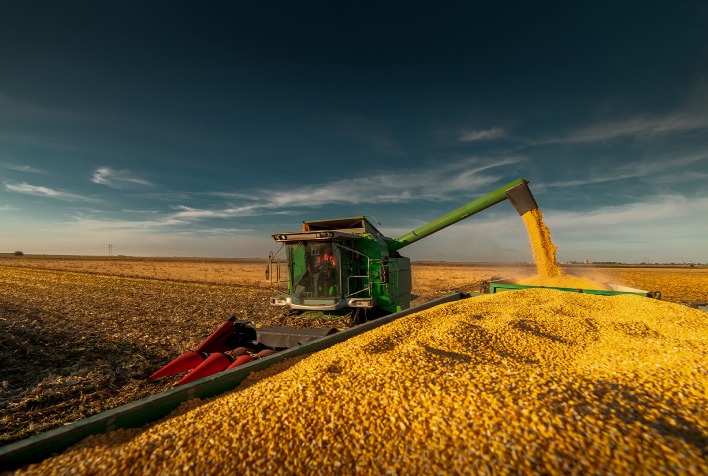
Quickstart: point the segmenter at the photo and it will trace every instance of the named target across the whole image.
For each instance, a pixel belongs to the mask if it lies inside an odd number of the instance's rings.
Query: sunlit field
[[[184,351],[194,346],[226,319],[235,314],[239,319],[274,325],[314,326],[319,322],[300,321],[269,305],[270,290],[265,275],[266,262],[261,260],[217,259],[182,259],[3,256],[0,260],[0,355],[0,444],[5,444],[170,388],[181,376],[153,381],[147,380],[150,374]],[[575,266],[565,268],[566,272],[604,283],[615,283],[650,291],[661,291],[664,300],[683,303],[708,302],[708,267],[605,267]],[[417,262],[412,265],[414,305],[457,291],[479,292],[480,281],[496,276],[522,280],[536,273],[531,264],[499,264]]]

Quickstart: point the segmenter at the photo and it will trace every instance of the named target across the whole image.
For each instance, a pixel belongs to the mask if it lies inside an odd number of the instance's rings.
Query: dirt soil
[[[230,315],[264,324],[300,327],[346,327],[352,322],[294,317],[269,304],[271,292],[264,280],[256,283],[255,276],[263,276],[264,262],[203,261],[66,259],[10,259],[0,261],[0,440],[0,446],[169,389],[182,375],[168,377],[154,381],[147,379],[152,373],[185,351],[195,346]],[[417,298],[418,303],[436,297],[437,293],[430,292]],[[162,274],[171,279],[157,279]]]
[[[4,445],[171,388],[181,375],[151,381],[149,375],[185,351],[195,346],[229,316],[264,324],[303,327],[349,326],[352,322],[299,318],[269,305],[271,292],[264,278],[265,261],[253,260],[144,259],[126,258],[0,257],[0,446]],[[478,291],[480,280],[496,275],[527,277],[534,273],[533,267],[522,265],[492,265],[441,263],[415,263],[413,267],[414,305],[457,291]],[[693,298],[708,301],[708,270],[679,270],[666,275],[672,282],[670,296],[682,289],[701,288]],[[668,284],[658,273],[645,270],[631,275],[631,270],[601,270],[603,278],[622,278],[627,285],[649,284],[659,286]]]

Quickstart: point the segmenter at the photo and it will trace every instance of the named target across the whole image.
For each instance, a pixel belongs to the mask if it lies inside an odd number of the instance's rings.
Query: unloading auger
[[[508,199],[520,215],[538,207],[525,179],[518,179],[395,239],[385,237],[365,216],[304,222],[301,231],[272,234],[274,241],[283,244],[278,252],[270,254],[266,273],[272,287],[279,282],[287,282],[287,291],[271,298],[271,304],[289,309],[295,312],[363,313],[368,319],[410,308],[412,285],[410,259],[400,255],[399,250],[455,223]],[[315,328],[305,329],[263,326],[248,322],[238,322],[233,315],[194,349],[186,352],[153,374],[152,379],[191,370],[177,385],[184,384],[243,364],[258,358],[335,333],[338,328]],[[284,254],[286,262],[279,260]]]

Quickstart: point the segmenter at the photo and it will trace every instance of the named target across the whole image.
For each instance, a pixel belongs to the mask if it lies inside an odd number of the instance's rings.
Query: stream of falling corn
[[[532,249],[533,257],[537,267],[538,275],[543,278],[550,278],[562,275],[563,273],[556,261],[556,254],[557,246],[552,242],[549,229],[543,220],[543,215],[539,208],[535,208],[521,215],[526,226]]]
[[[605,285],[577,276],[566,274],[557,263],[556,256],[557,246],[552,242],[550,230],[545,223],[540,209],[536,208],[525,213],[522,218],[526,226],[537,271],[535,276],[519,281],[519,284],[526,285],[559,287],[587,289],[608,289]]]
[[[30,474],[379,474],[506,474],[511,473],[584,474],[708,474],[708,372],[706,368],[708,326],[705,312],[678,305],[633,295],[607,297],[545,289],[531,289],[481,296],[443,305],[405,317],[304,358],[283,362],[252,376],[237,389],[212,401],[189,401],[164,420],[146,427],[92,436],[62,454],[19,472]]]

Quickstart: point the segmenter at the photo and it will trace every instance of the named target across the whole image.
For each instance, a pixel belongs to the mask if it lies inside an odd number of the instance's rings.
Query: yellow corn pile
[[[141,430],[120,431],[88,438],[68,452],[28,468],[26,474],[102,473],[107,474],[246,474],[269,473],[304,474],[475,474],[479,473],[620,474],[708,474],[708,374],[706,366],[708,323],[704,312],[670,303],[629,295],[611,297],[569,293],[546,289],[531,289],[476,297],[416,313],[294,362],[284,362],[251,377],[235,391],[207,402],[189,401],[167,419]]]
[[[593,289],[606,290],[610,288],[600,283],[588,279],[573,275],[563,273],[559,275],[551,277],[544,277],[540,275],[536,275],[529,278],[518,281],[518,284],[537,286],[544,286],[570,288],[583,289]]]

